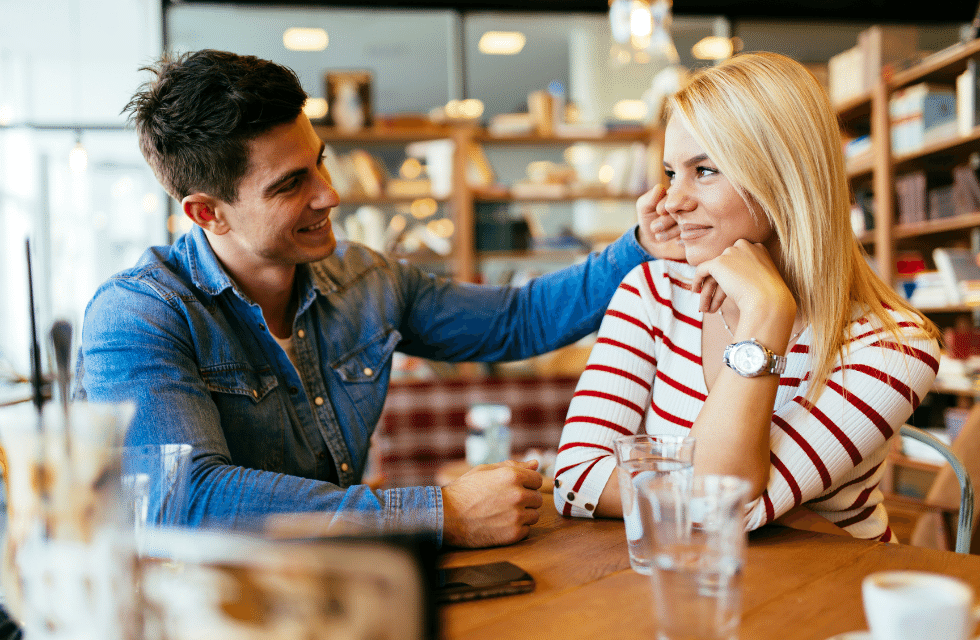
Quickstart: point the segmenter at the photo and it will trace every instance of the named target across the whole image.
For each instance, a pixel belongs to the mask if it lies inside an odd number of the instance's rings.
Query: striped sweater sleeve
[[[651,385],[656,372],[655,337],[659,334],[651,316],[650,300],[654,293],[650,286],[652,275],[651,262],[636,268],[626,276],[611,300],[599,330],[597,340],[570,404],[556,460],[556,485],[554,493],[556,508],[565,515],[592,517],[595,505],[615,467],[613,441],[617,436],[637,433],[650,395]]]
[[[806,385],[802,385],[794,398],[777,407],[773,414],[770,451],[771,470],[768,486],[759,499],[750,504],[747,527],[754,530],[802,503],[860,538],[888,538],[887,515],[882,504],[883,497],[878,487],[891,440],[931,387],[938,370],[939,346],[935,340],[919,337],[918,326],[904,322],[905,342],[900,346],[889,333],[866,319],[852,324],[851,338],[844,356],[838,362],[820,396],[811,404],[804,399]]]

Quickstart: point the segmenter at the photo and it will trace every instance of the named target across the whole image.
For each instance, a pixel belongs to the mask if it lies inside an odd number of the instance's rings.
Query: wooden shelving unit
[[[889,100],[895,91],[920,82],[929,82],[952,85],[958,75],[964,71],[970,58],[980,59],[980,39],[956,45],[928,57],[915,66],[893,74],[890,78],[882,77],[871,92],[854,98],[838,106],[838,114],[844,127],[871,130],[872,150],[870,154],[852,159],[849,163],[848,174],[853,184],[872,182],[876,203],[874,230],[863,235],[860,239],[874,256],[880,273],[888,281],[894,281],[894,255],[900,245],[916,246],[945,240],[942,235],[980,229],[980,212],[972,213],[910,225],[896,225],[896,199],[894,187],[895,176],[922,167],[934,170],[939,166],[951,167],[964,161],[980,147],[980,127],[975,128],[969,135],[959,135],[943,140],[929,142],[913,152],[894,155],[891,150]]]
[[[936,173],[950,171],[980,149],[980,126],[967,134],[929,142],[913,152],[894,154],[891,147],[890,97],[898,90],[923,82],[953,86],[971,59],[980,60],[980,39],[948,48],[928,57],[918,64],[887,77],[883,74],[871,92],[838,105],[838,112],[843,128],[852,132],[870,132],[872,146],[871,153],[848,160],[848,175],[854,187],[871,185],[875,198],[874,229],[858,238],[874,258],[880,275],[888,282],[895,282],[896,252],[905,249],[918,249],[928,256],[933,248],[969,242],[975,249],[980,239],[980,211],[912,224],[897,224],[895,177],[919,169]],[[886,503],[895,523],[916,523],[923,514],[941,513],[942,509],[923,501],[941,465],[905,456],[897,442],[887,459],[881,487],[886,496]],[[978,316],[975,308],[963,305],[921,309],[943,327],[953,326],[967,318],[973,320]],[[971,406],[980,395],[972,385],[945,387],[937,385],[932,392],[946,397],[939,403],[952,402],[956,406]]]

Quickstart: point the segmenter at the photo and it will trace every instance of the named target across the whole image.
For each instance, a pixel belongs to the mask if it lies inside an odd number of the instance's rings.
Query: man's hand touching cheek
[[[661,184],[656,186],[638,198],[636,203],[639,227],[639,241],[646,251],[655,257],[664,259],[685,260],[684,248],[678,241],[680,230],[673,218],[662,210],[658,211],[658,205],[666,194],[666,190]]]

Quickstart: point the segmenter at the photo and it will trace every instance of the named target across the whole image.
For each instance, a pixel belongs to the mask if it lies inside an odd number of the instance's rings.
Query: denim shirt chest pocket
[[[392,356],[401,339],[401,333],[390,328],[379,332],[331,364],[332,368],[342,383],[345,390],[356,405],[366,423],[371,425],[376,419],[379,414],[383,403]]]
[[[283,424],[281,406],[272,392],[278,385],[278,380],[270,367],[255,368],[248,365],[234,363],[201,368],[200,373],[217,407],[228,446],[235,464],[262,469],[275,468],[283,454],[283,434],[281,430],[267,428],[271,424]]]

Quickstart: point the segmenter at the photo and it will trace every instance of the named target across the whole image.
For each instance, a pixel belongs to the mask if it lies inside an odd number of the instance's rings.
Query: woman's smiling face
[[[679,118],[670,118],[665,130],[664,153],[664,167],[670,182],[667,193],[661,205],[676,221],[681,231],[680,240],[684,244],[687,262],[694,265],[713,259],[742,237],[750,242],[766,244],[772,256],[776,237],[768,218],[760,211],[754,213],[737,189],[722,173],[683,124]]]

